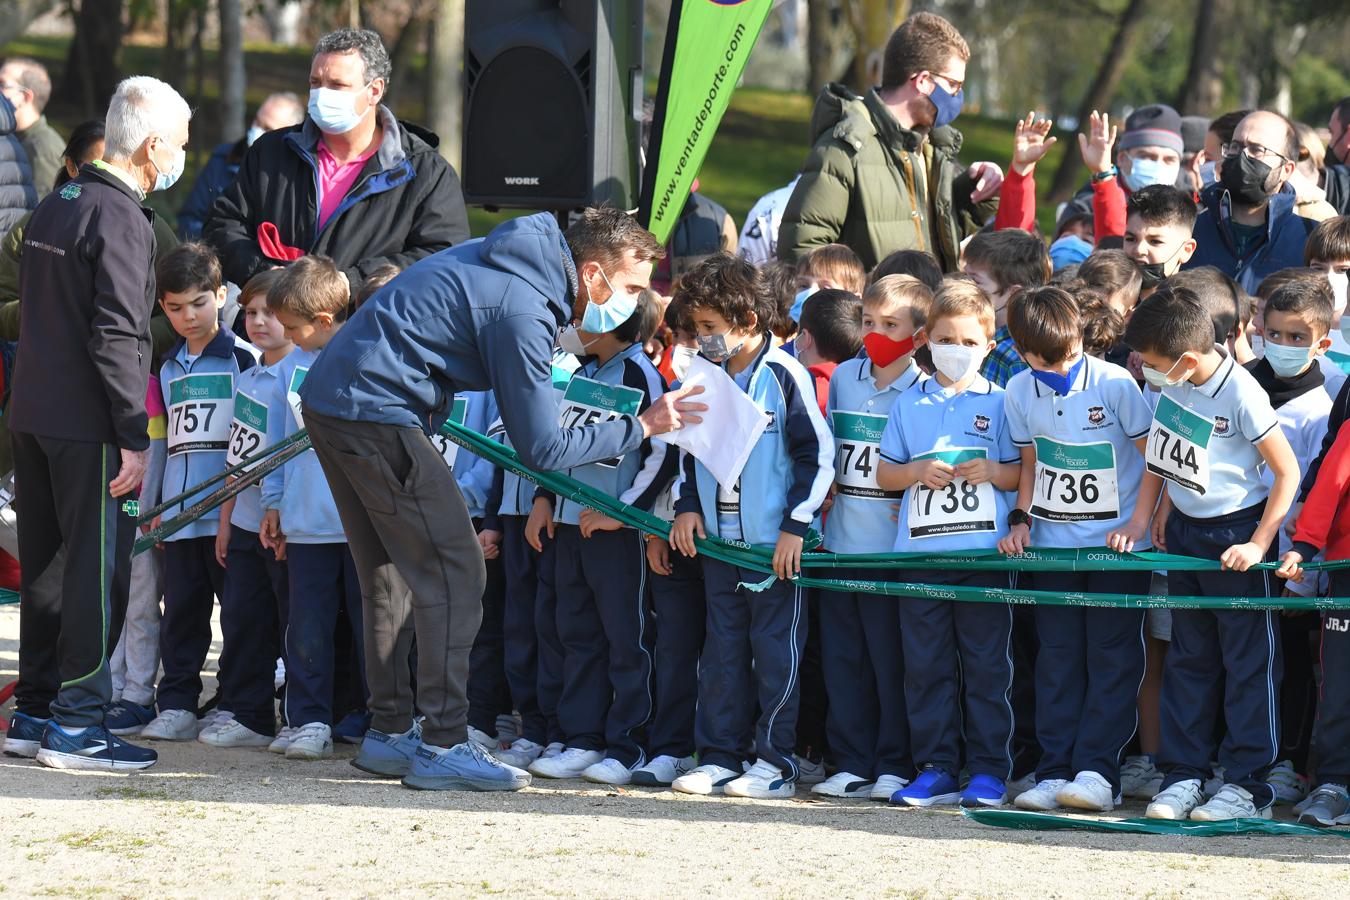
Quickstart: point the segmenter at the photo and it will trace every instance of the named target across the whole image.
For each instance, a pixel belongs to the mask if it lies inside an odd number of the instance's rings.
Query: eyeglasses
[[[1222,145],[1221,151],[1224,157],[1232,158],[1242,154],[1253,160],[1260,161],[1267,157],[1273,156],[1283,161],[1288,161],[1288,157],[1263,145],[1255,143],[1241,143],[1234,141]]]
[[[951,94],[956,94],[962,90],[964,82],[956,80],[948,76],[930,72],[930,78],[944,82],[944,89]]]

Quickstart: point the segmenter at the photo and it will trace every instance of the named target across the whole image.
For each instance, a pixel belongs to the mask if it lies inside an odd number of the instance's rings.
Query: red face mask
[[[897,360],[913,351],[915,344],[915,335],[898,341],[876,332],[868,332],[862,340],[867,354],[873,363],[879,367],[884,368]]]

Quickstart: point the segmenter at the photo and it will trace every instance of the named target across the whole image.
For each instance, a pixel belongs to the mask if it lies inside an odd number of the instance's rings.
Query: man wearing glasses
[[[1198,248],[1184,268],[1212,265],[1234,278],[1247,292],[1254,295],[1260,282],[1268,275],[1281,269],[1302,266],[1304,245],[1316,223],[1295,213],[1295,190],[1287,183],[1296,166],[1299,148],[1295,127],[1287,118],[1275,112],[1255,111],[1244,117],[1235,130],[1232,140],[1223,146],[1217,182],[1201,192],[1201,203],[1204,208],[1193,229]]]
[[[16,57],[6,60],[0,68],[0,92],[15,109],[16,134],[27,155],[33,171],[33,180],[39,199],[53,189],[57,173],[64,168],[63,157],[65,141],[47,121],[43,112],[51,94],[52,86],[47,70],[40,62],[27,58]]]

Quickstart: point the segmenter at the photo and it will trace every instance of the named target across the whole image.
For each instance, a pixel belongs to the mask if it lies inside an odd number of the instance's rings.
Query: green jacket
[[[27,129],[15,134],[28,157],[33,171],[34,183],[39,200],[53,189],[57,173],[64,168],[64,154],[66,142],[43,116]]]
[[[778,241],[778,256],[789,263],[828,243],[842,243],[855,250],[868,270],[894,251],[910,249],[932,252],[947,273],[959,269],[960,242],[992,219],[997,209],[996,197],[974,205],[969,198],[975,183],[956,158],[962,143],[961,133],[950,127],[935,128],[927,137],[901,127],[873,89],[862,98],[843,85],[829,84],[817,99],[811,122],[814,143],[783,216]]]

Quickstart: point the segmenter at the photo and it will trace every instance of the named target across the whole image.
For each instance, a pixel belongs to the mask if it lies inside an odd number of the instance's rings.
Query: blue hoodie
[[[1304,266],[1304,243],[1318,223],[1295,213],[1296,195],[1292,186],[1286,183],[1279,192],[1271,197],[1267,212],[1266,233],[1252,242],[1245,254],[1239,257],[1231,228],[1228,193],[1221,183],[1215,183],[1201,192],[1201,212],[1192,231],[1197,244],[1196,251],[1182,269],[1204,266],[1214,266],[1234,279],[1248,293],[1255,296],[1262,279],[1281,269]]]
[[[493,389],[508,434],[525,464],[539,470],[558,471],[593,461],[618,457],[640,446],[644,431],[635,416],[625,416],[587,428],[563,429],[559,424],[550,367],[559,328],[572,318],[572,302],[577,292],[577,276],[564,236],[551,214],[542,213],[505,222],[483,239],[447,249],[420,260],[364,303],[322,352],[300,393],[307,410],[338,419],[420,428],[429,435],[438,431],[450,412],[455,392]]]
[[[261,362],[241,374],[237,380],[234,407],[235,424],[231,433],[232,453],[227,459],[227,464],[236,456],[243,458],[254,455],[268,446],[266,422],[272,417],[267,413],[279,370],[293,351],[272,365],[265,365]],[[233,527],[255,532],[259,531],[263,513],[261,487],[256,484],[239,493],[232,511],[230,522]],[[262,425],[262,434],[258,436],[256,425]],[[257,422],[258,412],[262,413],[262,422]]]
[[[264,510],[278,509],[280,513],[282,531],[289,543],[304,544],[345,543],[346,537],[327,481],[315,452],[311,448],[265,476],[262,482],[262,505]],[[297,348],[276,366],[276,377],[268,400],[267,446],[271,446],[296,432],[301,426],[296,413],[295,393],[291,387],[305,383],[318,354]]]
[[[484,459],[462,448],[457,448],[452,469],[455,479],[472,517],[481,519],[491,489],[496,467]],[[467,402],[464,426],[486,436],[499,415],[492,391],[462,393],[461,395]]]

